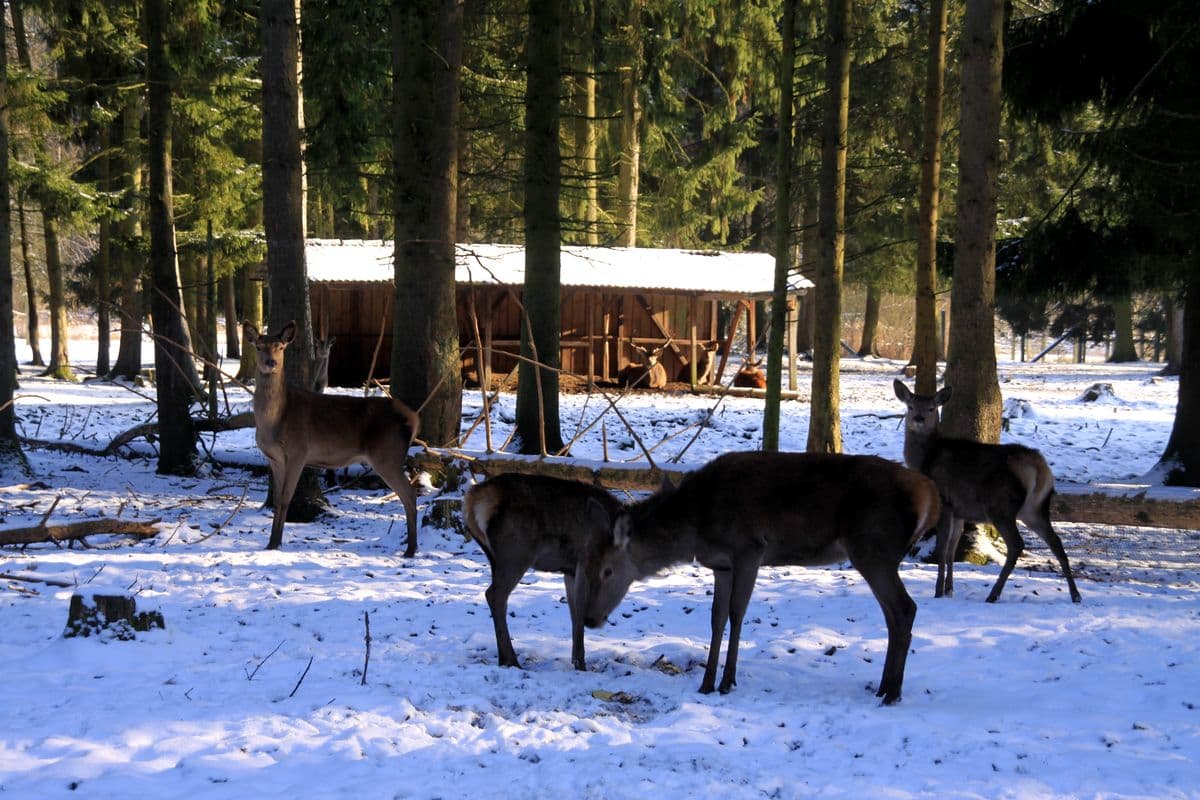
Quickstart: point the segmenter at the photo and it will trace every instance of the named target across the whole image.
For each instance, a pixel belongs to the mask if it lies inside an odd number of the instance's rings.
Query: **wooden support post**
[[[691,295],[688,301],[689,333],[689,363],[690,386],[695,389],[698,379],[697,371],[698,353],[698,344],[697,339],[699,308],[699,300],[697,296]]]

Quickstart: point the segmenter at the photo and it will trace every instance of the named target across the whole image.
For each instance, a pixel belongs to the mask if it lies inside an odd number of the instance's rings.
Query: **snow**
[[[634,587],[605,628],[587,633],[589,672],[571,669],[568,615],[559,575],[531,572],[512,595],[510,627],[524,669],[500,669],[484,593],[489,577],[483,554],[456,531],[423,526],[418,558],[400,558],[404,519],[398,502],[373,489],[331,492],[334,513],[314,524],[288,524],[282,551],[264,552],[271,514],[260,507],[267,485],[262,463],[249,430],[204,437],[222,466],[193,479],[158,476],[144,440],[118,459],[27,450],[41,485],[0,487],[2,527],[36,525],[57,497],[54,523],[99,516],[163,520],[160,536],[144,541],[95,535],[86,546],[38,545],[0,550],[0,573],[130,591],[141,608],[162,610],[167,627],[126,642],[62,637],[71,588],[5,579],[0,584],[0,660],[8,666],[0,691],[0,794],[13,797],[312,798],[957,797],[1198,797],[1200,787],[1200,532],[1058,523],[1078,577],[1084,603],[1072,604],[1047,548],[1033,537],[999,604],[983,603],[999,566],[957,565],[957,597],[934,601],[935,567],[912,559],[901,566],[902,578],[919,606],[901,704],[884,708],[874,696],[887,638],[878,606],[851,567],[763,569],[746,619],[736,690],[725,696],[697,693],[708,645],[709,571],[687,564]],[[1141,491],[1170,431],[1179,383],[1149,366],[1001,364],[1003,398],[1027,400],[1034,413],[1014,419],[1004,439],[1042,448],[1065,491]],[[638,393],[619,405],[657,461],[695,466],[722,452],[758,446],[761,400]],[[153,417],[148,391],[104,384],[61,384],[37,378],[25,367],[16,411],[26,436],[103,446],[115,433]],[[901,366],[893,361],[843,361],[842,424],[846,451],[900,458],[902,436],[891,383]],[[604,407],[598,399],[568,394],[560,410],[566,438]],[[786,401],[782,439],[786,449],[803,449],[809,407]],[[610,459],[636,459],[642,449],[611,415],[606,426]],[[511,428],[515,400],[506,394],[492,413],[497,443]],[[579,458],[602,460],[601,425],[573,446]],[[1075,399],[1095,382],[1112,383],[1116,399],[1086,404]],[[466,394],[466,422],[478,414],[479,394]],[[248,408],[248,394],[229,389],[234,411]],[[1150,488],[1150,494],[1185,499],[1193,492]],[[695,427],[716,409],[692,445]],[[470,445],[482,448],[482,425]]]
[[[775,258],[768,253],[687,250],[664,248],[631,248],[564,245],[561,252],[561,285],[565,287],[622,288],[767,296],[773,291]],[[392,283],[394,276],[394,245],[391,241],[371,240],[313,240],[306,242],[306,268],[311,282]],[[456,281],[461,284],[500,284],[523,286],[525,279],[525,256],[522,244],[459,244],[456,249]],[[792,277],[789,288],[792,292],[812,288],[812,282],[801,276]]]

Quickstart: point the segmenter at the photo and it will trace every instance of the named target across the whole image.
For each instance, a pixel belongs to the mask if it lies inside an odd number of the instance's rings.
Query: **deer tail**
[[[500,501],[497,490],[485,483],[472,487],[466,494],[463,505],[463,517],[470,535],[480,546],[491,559],[495,554],[487,534],[488,525],[494,516]]]

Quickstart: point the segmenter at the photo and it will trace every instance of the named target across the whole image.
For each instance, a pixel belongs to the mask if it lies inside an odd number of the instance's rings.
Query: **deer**
[[[257,350],[257,373],[253,399],[256,443],[270,464],[274,502],[272,528],[266,549],[280,549],[287,509],[304,466],[335,468],[366,461],[404,504],[408,527],[405,557],[414,557],[417,545],[416,493],[405,472],[406,456],[419,428],[419,417],[400,401],[388,398],[322,394],[284,384],[284,361],[286,348],[296,339],[296,323],[288,322],[276,336],[260,333],[251,323],[243,322],[244,334]]]
[[[329,362],[332,347],[336,339],[336,335],[325,338],[318,338],[314,340],[314,347],[313,380],[312,391],[322,394],[329,385]]]
[[[712,376],[715,366],[715,360],[719,345],[714,342],[701,347],[698,351],[696,358],[696,385],[708,384],[712,382]],[[678,382],[691,383],[691,369],[690,364],[684,364],[678,372]]]
[[[766,388],[766,377],[764,372],[758,368],[757,363],[748,361],[734,374],[733,383],[733,387],[764,389]]]
[[[686,476],[676,489],[665,489],[620,511],[611,524],[611,533],[590,549],[581,564],[584,625],[600,628],[634,583],[670,566],[695,560],[714,572],[710,643],[700,693],[728,693],[736,685],[738,650],[743,622],[760,566],[818,566],[848,560],[864,578],[882,609],[888,632],[886,656],[877,694],[887,706],[899,700],[916,607],[899,576],[898,566],[917,539],[937,523],[941,504],[933,481],[894,462],[871,456],[767,452],[729,452]],[[729,627],[726,661],[720,685],[714,682],[726,623]]]
[[[507,626],[508,597],[529,568],[563,574],[571,621],[572,663],[576,670],[585,671],[584,628],[578,597],[577,566],[591,541],[608,534],[610,521],[623,505],[608,492],[585,483],[546,476],[505,473],[471,487],[464,498],[463,517],[470,535],[483,551],[491,567],[491,582],[485,594],[494,625],[499,663],[502,667],[520,667]]]
[[[934,597],[953,597],[953,562],[965,522],[990,523],[1000,532],[1007,550],[1006,560],[986,602],[996,603],[1025,545],[1016,523],[1021,521],[1043,539],[1056,557],[1066,579],[1073,603],[1081,600],[1065,549],[1050,520],[1050,504],[1054,489],[1054,476],[1040,451],[1017,444],[994,444],[941,436],[939,408],[951,400],[952,388],[947,385],[931,396],[917,395],[898,379],[894,381],[895,396],[906,405],[905,420],[904,463],[931,478],[937,484],[943,505],[943,516],[938,525],[935,548],[939,568]]]
[[[665,367],[659,362],[666,346],[650,351],[636,343],[630,345],[637,354],[637,358],[618,372],[618,381],[623,387],[630,388],[643,386],[654,389],[660,389],[666,386],[667,376]]]

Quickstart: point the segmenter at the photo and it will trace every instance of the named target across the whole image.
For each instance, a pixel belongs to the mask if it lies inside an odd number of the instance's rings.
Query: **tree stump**
[[[63,633],[64,638],[97,636],[125,641],[136,638],[136,633],[166,627],[163,615],[158,609],[137,613],[135,598],[128,593],[119,590],[102,589],[89,591],[84,590],[78,591],[71,598],[66,626]]]

